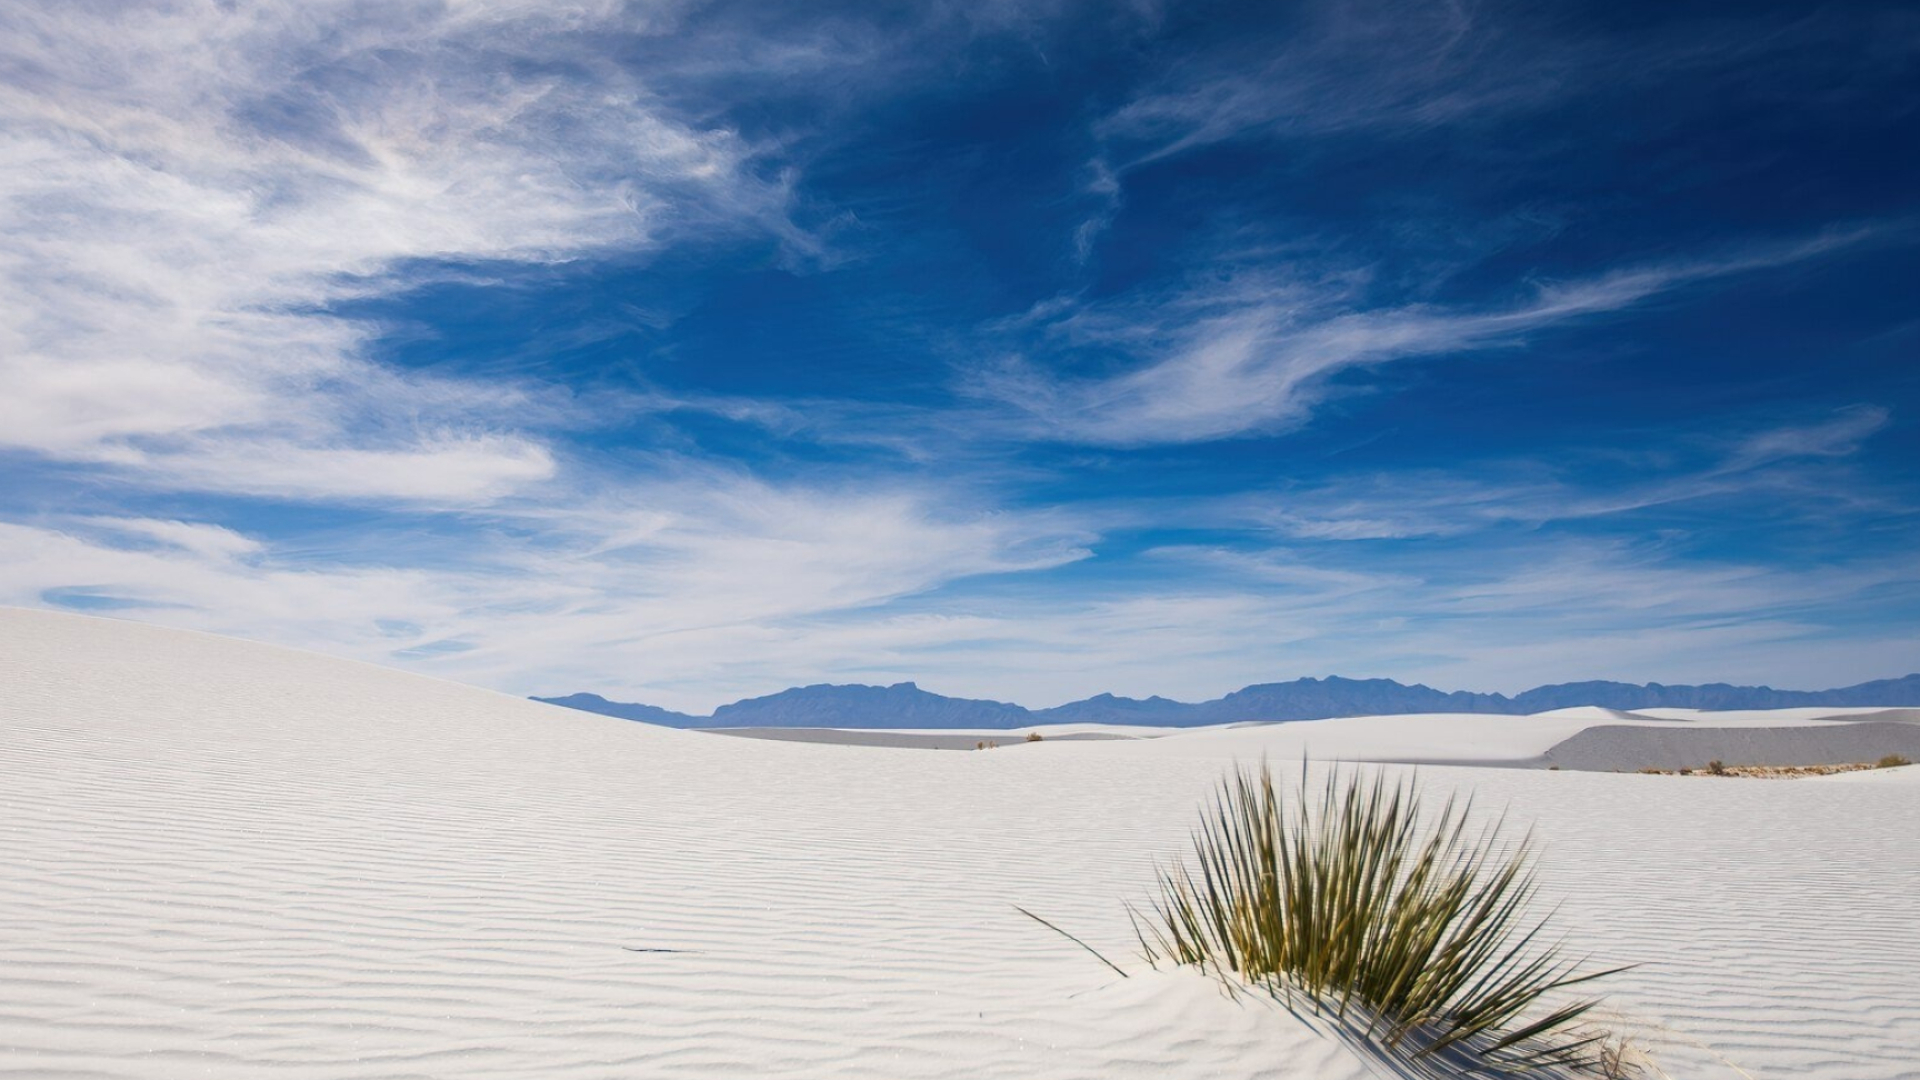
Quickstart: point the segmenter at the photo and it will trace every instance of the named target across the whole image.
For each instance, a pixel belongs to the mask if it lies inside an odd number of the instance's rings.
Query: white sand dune
[[[1148,894],[1154,862],[1182,849],[1197,806],[1231,761],[1312,752],[1354,759],[1406,736],[1409,757],[1521,758],[1596,720],[1571,717],[1549,734],[1508,718],[1392,718],[1247,728],[1150,739],[1043,742],[1011,752],[952,753],[719,738],[608,719],[331,658],[105,620],[0,609],[0,1077],[1211,1077],[1356,1078],[1387,1075],[1382,1065],[1254,998],[1228,999],[1205,977],[1143,968],[1120,902]],[[1673,1077],[1920,1078],[1920,943],[1913,917],[1920,797],[1911,783],[1768,782],[1425,767],[1430,793],[1473,787],[1484,807],[1507,806],[1545,841],[1544,886],[1574,947],[1601,962],[1646,962],[1613,982],[1612,1002]],[[1019,903],[1072,930],[1136,975],[1127,979],[1013,911]]]
[[[1838,765],[1876,762],[1889,755],[1920,759],[1920,723],[1872,720],[1874,713],[1858,722],[1810,726],[1661,728],[1642,725],[1601,725],[1589,728],[1551,748],[1540,760],[1565,768],[1595,771],[1635,771],[1642,768],[1697,769],[1717,760],[1729,765]]]

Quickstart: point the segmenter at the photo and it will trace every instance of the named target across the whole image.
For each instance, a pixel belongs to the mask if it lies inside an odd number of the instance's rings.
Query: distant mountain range
[[[924,691],[911,682],[885,686],[819,684],[723,705],[707,718],[645,705],[615,702],[587,693],[533,700],[621,718],[677,727],[1017,728],[1031,725],[1088,722],[1161,726],[1193,726],[1255,720],[1301,720],[1348,716],[1457,712],[1523,715],[1578,706],[1598,706],[1617,709],[1686,708],[1715,710],[1869,706],[1920,707],[1920,674],[1827,691],[1790,691],[1716,683],[1691,687],[1597,681],[1542,686],[1513,696],[1445,691],[1383,679],[1310,678],[1250,686],[1209,702],[1185,703],[1158,696],[1138,700],[1105,694],[1049,709],[1033,710],[1005,702],[948,697]]]

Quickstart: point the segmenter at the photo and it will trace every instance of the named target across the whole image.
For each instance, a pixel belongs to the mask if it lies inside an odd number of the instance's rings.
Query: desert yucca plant
[[[1497,829],[1468,832],[1468,806],[1450,799],[1435,818],[1422,815],[1416,783],[1330,773],[1317,802],[1303,796],[1286,808],[1264,763],[1257,772],[1242,769],[1224,783],[1195,838],[1196,869],[1180,863],[1164,873],[1152,914],[1135,912],[1135,924],[1148,959],[1203,966],[1352,1022],[1393,1049],[1421,1058],[1450,1049],[1506,1069],[1554,1065],[1597,1069],[1602,1037],[1579,1023],[1595,1001],[1563,1001],[1560,990],[1613,972],[1582,972],[1543,937],[1545,920],[1529,914],[1535,886],[1529,840],[1504,845]]]

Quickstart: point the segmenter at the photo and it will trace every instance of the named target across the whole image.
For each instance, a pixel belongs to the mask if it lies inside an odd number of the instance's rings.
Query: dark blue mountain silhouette
[[[619,718],[672,727],[693,727],[706,725],[709,720],[644,704],[614,702],[592,693],[577,693],[565,697],[551,698],[532,698],[537,701]]]
[[[1166,726],[1188,726],[1258,720],[1299,720],[1346,716],[1441,712],[1528,714],[1585,705],[1627,710],[1652,708],[1759,709],[1798,707],[1920,707],[1920,674],[1829,690],[1797,691],[1727,685],[1675,686],[1598,681],[1543,686],[1515,695],[1450,692],[1383,679],[1310,678],[1250,686],[1209,702],[1184,703],[1157,696],[1137,700],[1105,694],[1040,711],[997,701],[948,697],[924,691],[911,682],[885,686],[813,684],[722,706],[705,718],[642,705],[613,702],[589,693],[535,700],[612,716],[675,727],[1006,728],[1077,722]]]
[[[907,681],[887,687],[821,684],[788,690],[719,707],[711,717],[711,726],[799,727],[818,726],[846,726],[839,718],[862,717],[861,726],[912,728],[1013,728],[1033,723],[1029,711],[1019,706],[993,701],[945,697],[922,690]]]

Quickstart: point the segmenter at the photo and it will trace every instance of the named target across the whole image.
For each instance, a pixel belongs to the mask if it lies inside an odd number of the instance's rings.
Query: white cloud
[[[1331,673],[1418,679],[1449,688],[1514,691],[1543,682],[1597,677],[1694,681],[1709,677],[1810,688],[1904,672],[1915,642],[1883,634],[1855,643],[1838,630],[1901,598],[1918,571],[1908,555],[1805,568],[1702,561],[1658,545],[1537,537],[1464,551],[1416,545],[1357,567],[1337,560],[1339,553],[1188,546],[1150,551],[1124,590],[1004,589],[990,575],[1044,569],[1085,557],[1086,532],[1051,515],[955,515],[899,493],[782,489],[710,478],[531,525],[506,519],[469,530],[461,543],[379,534],[321,564],[297,549],[192,522],[116,518],[0,526],[0,604],[91,604],[157,622],[326,651],[522,693],[594,692],[691,711],[804,682],[917,680],[934,691],[1045,706],[1103,691],[1200,699],[1255,681]],[[515,531],[531,526],[541,539],[529,545]]]
[[[139,469],[147,478],[169,486],[295,500],[349,497],[404,502],[424,506],[485,504],[515,493],[532,494],[534,486],[556,474],[556,461],[546,446],[525,437],[474,432],[438,435],[418,431],[403,446],[368,450],[349,446],[304,446],[260,436],[238,439],[203,437],[179,451],[154,453],[131,447],[98,458]]]
[[[1132,154],[1120,159],[1124,170],[1226,140],[1247,137],[1298,137],[1360,130],[1399,133],[1494,123],[1515,115],[1538,114],[1575,98],[1589,100],[1620,92],[1644,92],[1682,76],[1690,80],[1689,98],[1714,100],[1702,86],[1718,86],[1722,96],[1757,97],[1775,109],[1855,93],[1905,77],[1901,50],[1886,43],[1911,38],[1910,28],[1875,11],[1840,8],[1772,15],[1751,12],[1608,27],[1537,18],[1523,8],[1453,2],[1340,2],[1288,4],[1285,30],[1250,40],[1233,38],[1178,55],[1163,74],[1097,124],[1098,134]],[[1796,94],[1801,77],[1817,77],[1833,53],[1846,57],[1846,80]],[[1670,113],[1684,116],[1690,102],[1676,99]]]
[[[0,603],[39,606],[77,595],[144,619],[394,663],[487,685],[529,692],[633,678],[687,686],[716,671],[767,670],[781,655],[736,647],[783,636],[814,620],[872,610],[968,577],[1050,568],[1085,557],[1089,533],[1075,522],[1050,513],[1017,514],[957,511],[958,498],[902,491],[781,487],[733,476],[704,473],[651,484],[625,485],[619,495],[570,507],[534,506],[409,537],[406,522],[361,536],[336,537],[330,558],[316,559],[309,540],[280,545],[203,523],[119,517],[82,517],[0,526]]]
[[[164,5],[34,5],[9,14],[0,130],[0,443],[57,459],[104,464],[154,482],[212,490],[431,501],[496,498],[550,474],[549,452],[510,428],[519,392],[439,377],[400,377],[367,361],[362,348],[378,328],[326,316],[327,305],[390,287],[389,271],[428,260],[555,262],[602,250],[641,248],[690,230],[755,227],[797,237],[784,220],[785,188],[750,175],[751,148],[729,130],[700,127],[671,113],[641,80],[590,45],[606,32],[647,33],[646,13],[611,3],[354,3],[343,0],[237,5],[181,0]]]
[[[1749,507],[1761,505],[1814,522],[1849,519],[1860,509],[1895,509],[1877,488],[1850,468],[1848,461],[1890,419],[1887,409],[1854,405],[1819,421],[1771,427],[1736,436],[1668,438],[1628,457],[1617,450],[1559,450],[1567,467],[1605,455],[1616,480],[1575,482],[1561,469],[1524,461],[1480,462],[1469,468],[1421,469],[1333,477],[1324,482],[1285,491],[1238,496],[1213,506],[1214,520],[1235,526],[1253,522],[1297,541],[1382,540],[1458,536],[1509,524],[1527,527],[1619,515],[1652,508],[1730,499]]]
[[[1858,453],[1864,441],[1887,425],[1890,412],[1882,407],[1861,405],[1842,410],[1825,422],[1809,425],[1780,427],[1759,432],[1741,439],[1718,472],[1738,472],[1759,469],[1781,461],[1842,458]]]
[[[203,523],[161,519],[95,517],[77,522],[83,526],[131,537],[144,537],[163,547],[173,548],[209,562],[222,563],[259,553],[265,549],[261,542],[224,527]]]
[[[1097,593],[922,598],[854,614],[711,628],[649,640],[647,670],[593,684],[588,668],[564,686],[698,710],[715,702],[817,681],[888,683],[912,678],[931,691],[1045,707],[1102,692],[1200,701],[1254,682],[1333,674],[1426,681],[1441,688],[1513,692],[1547,682],[1602,678],[1688,682],[1718,678],[1796,688],[1820,688],[1907,671],[1915,641],[1883,634],[1852,642],[1832,629],[1895,584],[1913,579],[1911,559],[1805,572],[1734,564],[1699,566],[1657,552],[1595,543],[1543,543],[1510,548],[1490,562],[1483,553],[1361,572],[1310,564],[1288,556],[1195,548],[1163,553],[1168,562],[1147,584],[1110,599]]]
[[[1537,100],[1553,92],[1552,70],[1541,56],[1502,49],[1506,35],[1474,21],[1470,9],[1454,4],[1400,4],[1390,10],[1343,4],[1297,6],[1302,23],[1285,35],[1285,46],[1253,56],[1239,54],[1230,42],[1219,56],[1189,57],[1148,90],[1108,115],[1096,129],[1108,139],[1143,147],[1125,166],[1130,167],[1253,131],[1322,132],[1389,123],[1426,127],[1517,101]]]
[[[973,390],[1029,414],[1040,437],[1116,446],[1210,441],[1252,433],[1269,433],[1303,424],[1326,394],[1329,378],[1342,371],[1467,350],[1519,345],[1530,335],[1576,320],[1623,310],[1661,294],[1715,279],[1819,257],[1895,233],[1897,229],[1855,228],[1718,258],[1671,262],[1617,271],[1582,280],[1538,284],[1526,301],[1501,309],[1460,309],[1421,304],[1381,308],[1365,308],[1352,284],[1331,276],[1319,283],[1263,280],[1259,275],[1199,281],[1170,299],[1108,313],[1075,308],[1052,319],[1053,330],[1074,342],[1097,344],[1146,357],[1144,363],[1120,374],[1095,378],[1061,378],[1014,361],[976,375]]]

